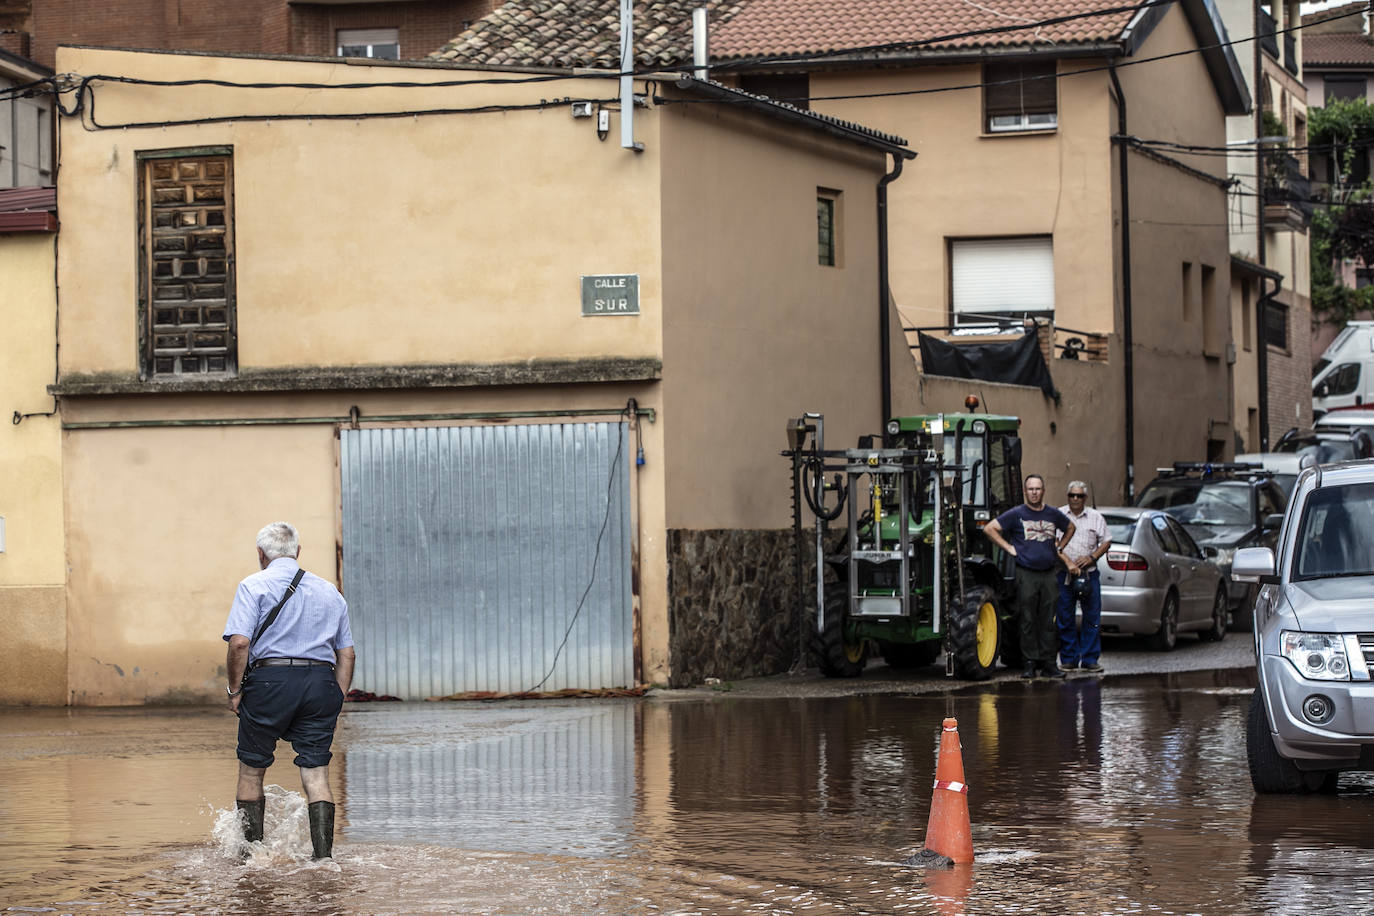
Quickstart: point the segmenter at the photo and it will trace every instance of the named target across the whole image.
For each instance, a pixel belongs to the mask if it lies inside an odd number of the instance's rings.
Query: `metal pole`
[[[693,26],[693,60],[694,64],[693,75],[696,79],[705,80],[709,78],[709,47],[708,24],[709,11],[707,7],[698,7],[693,10],[692,18]]]
[[[621,144],[623,148],[638,151],[643,149],[642,145],[635,142],[633,122],[634,108],[634,89],[633,8],[633,0],[620,0],[621,32],[620,84],[621,120]]]

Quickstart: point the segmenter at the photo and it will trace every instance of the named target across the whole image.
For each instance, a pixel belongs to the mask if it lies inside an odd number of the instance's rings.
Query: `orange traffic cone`
[[[967,794],[956,718],[945,718],[943,724],[932,801],[924,849],[913,859],[932,858],[931,854],[947,858],[956,864],[971,864],[974,859]]]

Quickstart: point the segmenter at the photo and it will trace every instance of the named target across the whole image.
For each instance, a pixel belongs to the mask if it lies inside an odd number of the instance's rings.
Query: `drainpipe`
[[[892,170],[880,179],[877,189],[879,295],[880,299],[879,319],[881,408],[880,425],[885,425],[892,415],[890,334],[889,305],[890,301],[887,186],[899,177],[903,168],[903,156],[893,154],[894,165]]]
[[[1125,96],[1117,75],[1115,60],[1109,62],[1109,74],[1116,96],[1118,107],[1118,129],[1120,150],[1121,228],[1123,350],[1125,425],[1124,435],[1126,484],[1126,501],[1128,505],[1134,503],[1134,396],[1133,351],[1131,249],[1128,158],[1129,147],[1125,139],[1129,135],[1127,129],[1127,108]]]
[[[1256,305],[1256,349],[1260,452],[1269,452],[1269,400],[1267,362],[1267,335],[1265,319],[1270,303],[1281,290],[1281,282],[1268,277],[1261,276],[1261,291],[1266,283],[1272,282],[1275,287],[1268,292],[1261,294]]]

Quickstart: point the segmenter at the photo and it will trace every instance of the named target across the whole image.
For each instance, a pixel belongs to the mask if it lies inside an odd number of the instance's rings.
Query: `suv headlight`
[[[1284,630],[1280,635],[1280,653],[1292,663],[1304,678],[1316,680],[1350,680],[1350,671],[1342,636],[1338,634],[1308,633]]]
[[[1233,564],[1236,547],[1227,547],[1225,548],[1218,548],[1217,553],[1214,559],[1214,563],[1222,568],[1229,567]]]

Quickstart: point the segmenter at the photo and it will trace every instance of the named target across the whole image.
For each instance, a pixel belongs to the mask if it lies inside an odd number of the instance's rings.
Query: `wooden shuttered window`
[[[232,375],[237,369],[235,324],[232,155],[218,151],[210,155],[140,154],[140,314],[141,376],[146,377]]]
[[[1052,129],[1057,127],[1057,93],[1056,64],[1052,61],[1021,61],[985,63],[983,74],[983,89],[985,118],[984,127],[989,132]]]

